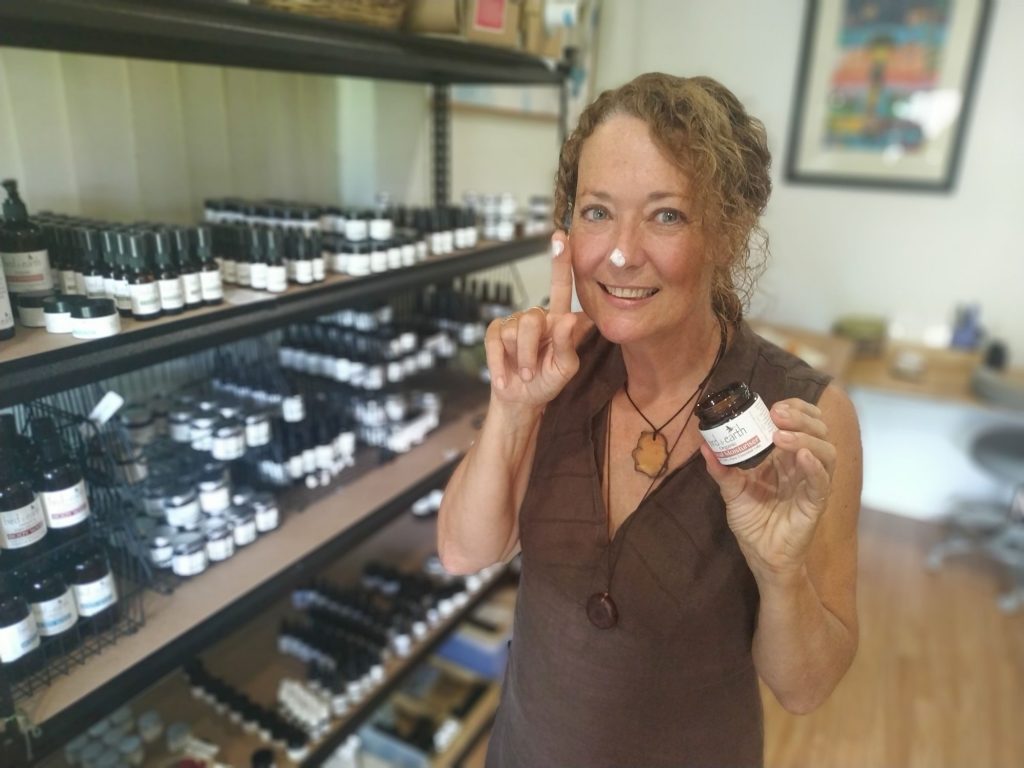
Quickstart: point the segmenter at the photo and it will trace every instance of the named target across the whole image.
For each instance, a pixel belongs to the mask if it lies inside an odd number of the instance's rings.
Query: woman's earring
[[[620,249],[616,248],[610,253],[609,259],[613,265],[620,268],[625,266],[626,260],[624,255]]]

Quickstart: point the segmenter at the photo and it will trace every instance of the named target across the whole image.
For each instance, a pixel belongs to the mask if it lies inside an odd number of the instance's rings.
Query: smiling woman
[[[587,108],[562,150],[556,188],[550,307],[515,314],[489,327],[485,344],[492,383],[491,402],[481,435],[453,475],[439,515],[439,551],[448,570],[466,573],[522,552],[522,572],[510,662],[488,756],[488,766],[759,765],[764,761],[758,676],[790,712],[808,712],[826,699],[845,672],[856,650],[856,526],[861,477],[859,432],[850,400],[822,373],[756,335],[743,320],[744,298],[753,286],[767,239],[757,224],[771,189],[765,131],[728,90],[711,79],[649,74],[602,95]],[[723,391],[738,381],[764,400],[763,435],[774,447],[755,465],[725,466],[704,442],[693,414],[702,393]],[[583,312],[569,311],[574,284]]]

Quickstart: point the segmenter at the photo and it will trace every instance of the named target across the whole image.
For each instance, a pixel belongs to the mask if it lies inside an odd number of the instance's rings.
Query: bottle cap
[[[6,192],[7,198],[3,203],[3,212],[4,218],[8,221],[28,221],[28,215],[27,209],[18,192],[16,180],[8,179],[1,183]]]
[[[159,268],[168,269],[172,269],[176,267],[175,256],[172,246],[172,241],[170,232],[166,230],[163,229],[152,232],[151,237],[155,265]]]
[[[117,314],[116,306],[114,300],[102,298],[94,298],[76,302],[71,305],[71,314],[73,318],[99,318],[106,317]]]
[[[128,262],[135,271],[140,271],[147,270],[150,265],[150,239],[147,233],[143,231],[137,231],[127,235],[128,255],[129,260]]]
[[[281,229],[274,227],[268,227],[263,230],[264,244],[264,250],[266,261],[269,265],[279,265],[283,264],[285,251],[285,243],[284,234]]]
[[[191,234],[196,254],[201,261],[209,261],[212,257],[212,232],[210,227],[206,226],[199,226],[191,229]]]

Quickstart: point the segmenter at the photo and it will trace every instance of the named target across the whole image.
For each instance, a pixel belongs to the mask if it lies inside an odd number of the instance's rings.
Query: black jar
[[[71,554],[69,562],[69,579],[75,599],[81,629],[84,634],[101,632],[113,626],[120,619],[120,607],[115,579],[105,552],[95,545],[87,544],[78,548]]]
[[[753,468],[762,462],[774,449],[773,436],[776,429],[767,406],[744,382],[735,382],[720,390],[706,395],[697,403],[696,410],[701,434],[722,464],[744,469]]]
[[[18,682],[42,667],[43,657],[40,647],[40,637],[33,615],[10,575],[0,575],[0,668],[4,677],[10,682]]]

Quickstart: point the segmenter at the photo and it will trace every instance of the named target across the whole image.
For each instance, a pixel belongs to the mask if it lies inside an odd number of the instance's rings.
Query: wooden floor
[[[815,713],[801,718],[787,714],[765,689],[766,765],[770,768],[1021,768],[1024,764],[1024,611],[1008,617],[998,611],[993,600],[1000,587],[1000,573],[978,558],[951,560],[937,574],[926,571],[926,553],[942,533],[937,526],[866,510],[861,516],[859,601],[861,624],[860,650],[853,666],[830,700]],[[465,768],[482,767],[485,743],[464,762]]]

